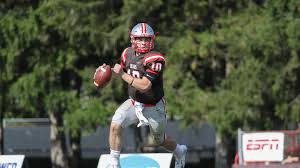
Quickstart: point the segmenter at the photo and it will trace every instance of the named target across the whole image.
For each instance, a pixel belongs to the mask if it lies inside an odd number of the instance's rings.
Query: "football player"
[[[120,160],[119,162],[121,147],[121,135],[122,129],[134,123],[138,123],[137,127],[146,125],[149,126],[155,145],[164,147],[168,151],[173,152],[176,160],[175,163],[175,168],[184,168],[187,149],[186,145],[177,144],[174,140],[166,136],[165,132],[167,122],[166,117],[163,83],[163,73],[165,65],[165,56],[158,52],[153,51],[154,45],[155,34],[152,28],[147,23],[139,23],[134,26],[130,34],[131,46],[127,48],[122,52],[120,64],[116,64],[112,69],[115,74],[123,79],[128,85],[128,91],[129,97],[116,111],[112,119],[110,128],[109,141],[111,151],[110,154],[111,158],[110,163],[112,168],[120,168]]]

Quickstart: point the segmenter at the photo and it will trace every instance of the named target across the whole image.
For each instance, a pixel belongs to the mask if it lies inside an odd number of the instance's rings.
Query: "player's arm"
[[[122,75],[122,78],[128,83],[135,88],[141,92],[145,92],[152,88],[152,82],[158,78],[162,73],[164,66],[165,63],[164,56],[160,54],[152,54],[144,58],[143,63],[145,67],[145,71],[144,75],[141,79],[139,78],[135,78],[130,75],[126,74]]]
[[[128,83],[135,88],[141,92],[145,92],[149,90],[150,89],[152,85],[151,81],[148,78],[144,77],[140,78],[142,79],[138,78],[135,78],[130,75],[124,73],[122,76],[123,80],[124,80]],[[125,79],[129,78],[126,76],[130,76],[133,78],[131,79],[125,80]]]
[[[143,77],[142,79],[136,78],[130,75],[123,71],[127,71],[125,69],[125,65],[127,54],[127,52],[129,48],[127,48],[122,52],[121,57],[121,59],[120,64],[115,64],[114,68],[112,68],[112,71],[117,75],[121,76],[123,80],[140,91],[143,92],[144,92],[150,89],[151,87],[151,83],[148,79]]]
[[[123,80],[138,90],[142,92],[145,92],[150,89],[152,85],[150,80],[148,78],[144,77],[142,79],[136,78],[126,73],[122,70],[122,66],[119,64],[115,64],[114,69],[113,67],[113,72],[116,74],[121,76]]]

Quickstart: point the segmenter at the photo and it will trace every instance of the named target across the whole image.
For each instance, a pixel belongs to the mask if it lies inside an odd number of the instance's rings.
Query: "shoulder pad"
[[[128,50],[131,48],[129,47],[125,49],[124,49],[121,55],[121,60],[124,64],[125,63]]]
[[[152,52],[148,54],[143,58],[143,64],[146,65],[152,62],[160,61],[161,62],[165,62],[165,58],[162,54],[158,53],[152,53]]]

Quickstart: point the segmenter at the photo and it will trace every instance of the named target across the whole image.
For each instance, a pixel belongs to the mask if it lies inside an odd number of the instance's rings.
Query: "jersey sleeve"
[[[163,55],[155,53],[156,54],[153,54],[149,55],[144,58],[143,63],[145,67],[145,72],[144,76],[150,80],[151,82],[158,78],[158,77],[162,75],[165,65],[165,57]]]
[[[121,59],[120,64],[123,70],[124,68],[125,70],[126,63],[126,59],[128,48],[124,49],[124,50],[121,55]]]

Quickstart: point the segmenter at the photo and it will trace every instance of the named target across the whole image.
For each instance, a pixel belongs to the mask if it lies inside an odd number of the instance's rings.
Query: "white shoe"
[[[116,158],[112,157],[111,156],[108,166],[105,167],[108,168],[121,168],[120,164],[120,160]]]
[[[175,156],[175,168],[184,168],[185,164],[185,159],[187,151],[187,146],[185,145],[180,145],[182,151],[179,155],[178,153],[178,156]]]

